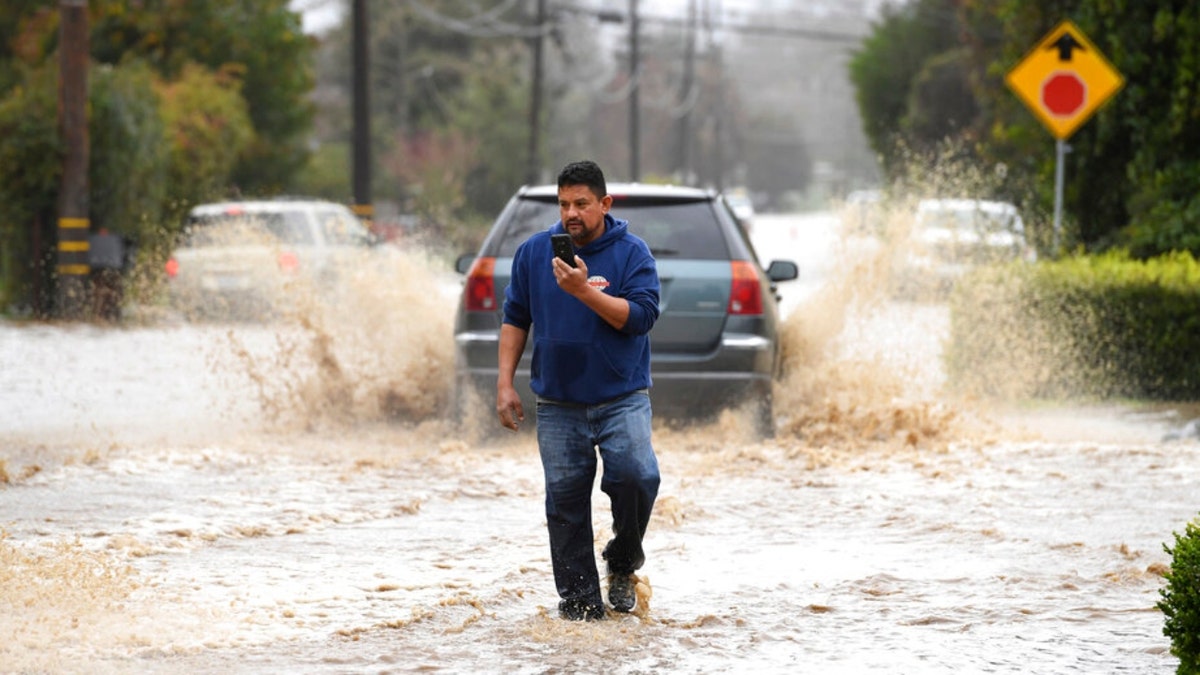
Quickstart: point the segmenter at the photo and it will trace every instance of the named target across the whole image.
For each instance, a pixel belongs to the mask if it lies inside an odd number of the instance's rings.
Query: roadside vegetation
[[[1177,670],[1178,675],[1195,675],[1200,672],[1200,518],[1187,523],[1183,534],[1175,533],[1175,547],[1164,544],[1165,551],[1172,556],[1172,568],[1166,575],[1166,586],[1160,590],[1161,601],[1156,605],[1166,616],[1164,632],[1172,641],[1171,653],[1180,660]]]
[[[1053,399],[1082,398],[1175,401],[1200,399],[1200,363],[1192,356],[1200,352],[1200,265],[1189,251],[1173,253],[1138,261],[1122,250],[1096,255],[1074,255],[1036,265],[1017,264],[980,270],[957,285],[951,300],[951,333],[945,353],[947,374],[955,387],[969,394],[1016,399],[1034,398]]]
[[[888,9],[849,66],[868,140],[879,155],[890,188],[903,187],[915,159],[930,168],[948,157],[993,171],[998,177],[987,194],[935,195],[1001,199],[1017,204],[1025,213],[1051,214],[1054,196],[1055,140],[1006,86],[1002,78],[1059,22],[1070,18],[1125,79],[1126,85],[1070,138],[1065,170],[1063,250],[1095,252],[1124,247],[1137,260],[1182,250],[1200,256],[1200,127],[1190,122],[1200,115],[1200,97],[1194,83],[1200,68],[1200,7],[1187,3],[1114,3],[1103,0],[985,0],[918,0]],[[1044,230],[1051,226],[1049,217],[1033,222]],[[1050,243],[1045,231],[1039,240]]]
[[[1128,397],[1161,400],[1200,400],[1200,372],[1184,356],[1196,352],[1200,235],[1200,130],[1186,121],[1200,114],[1200,97],[1189,83],[1200,70],[1200,8],[1146,3],[1118,5],[1097,0],[1065,2],[919,0],[888,9],[850,65],[868,138],[881,157],[888,199],[898,203],[920,197],[996,199],[1017,204],[1024,214],[1029,237],[1039,250],[1039,263],[984,270],[960,284],[951,302],[952,334],[946,352],[947,374],[955,387],[974,394],[1012,398]],[[1129,83],[1069,139],[1061,233],[1053,232],[1055,140],[1003,83],[1003,77],[1051,28],[1070,17]]]
[[[852,61],[851,72],[868,138],[881,159],[891,200],[920,196],[995,199],[1016,203],[1026,213],[1032,241],[1040,244],[1040,262],[979,270],[958,285],[951,299],[951,332],[944,354],[949,384],[963,393],[1014,400],[1126,398],[1184,402],[1200,400],[1200,370],[1193,355],[1200,353],[1200,130],[1200,95],[1195,84],[1200,68],[1200,8],[1193,3],[1114,3],[1103,0],[917,0],[890,9]],[[1124,77],[1126,85],[1069,139],[1070,153],[1066,156],[1062,232],[1053,232],[1055,140],[1003,83],[1003,78],[1047,32],[1064,19],[1073,20]],[[1200,574],[1196,574],[1200,532],[1192,522],[1167,551],[1175,557],[1160,604],[1180,673],[1200,673]],[[950,166],[968,166],[987,180],[939,181],[929,177],[953,175]]]
[[[305,162],[314,109],[308,98],[313,86],[312,41],[302,33],[299,19],[282,0],[244,3],[227,0],[173,5],[172,11],[133,11],[125,1],[88,2],[92,67],[88,72],[89,162],[89,218],[93,229],[121,235],[138,248],[140,261],[156,267],[185,210],[198,201],[234,193],[271,194],[283,191]],[[57,125],[58,13],[55,4],[22,0],[0,8],[0,138],[0,220],[0,307],[43,316],[49,312],[63,146]]]

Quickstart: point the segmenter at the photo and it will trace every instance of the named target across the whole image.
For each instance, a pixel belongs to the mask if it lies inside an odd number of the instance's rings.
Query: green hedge
[[[953,387],[972,394],[1013,398],[1122,397],[1162,400],[1200,400],[1200,314],[1200,264],[1188,253],[1176,253],[1145,261],[1136,261],[1120,251],[1097,256],[1077,256],[1058,261],[978,269],[963,280],[951,295],[951,333],[945,352],[947,375]]]

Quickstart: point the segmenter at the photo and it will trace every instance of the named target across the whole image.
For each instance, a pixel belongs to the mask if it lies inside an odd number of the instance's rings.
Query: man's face
[[[604,217],[612,204],[612,197],[608,195],[598,199],[586,185],[571,185],[558,188],[560,216],[564,226],[576,246],[583,246],[598,238],[604,231]]]

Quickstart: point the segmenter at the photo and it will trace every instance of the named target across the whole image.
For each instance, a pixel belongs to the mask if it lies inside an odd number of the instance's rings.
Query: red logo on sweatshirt
[[[608,280],[604,277],[599,275],[592,275],[587,282],[592,287],[602,290],[606,289],[610,284]]]

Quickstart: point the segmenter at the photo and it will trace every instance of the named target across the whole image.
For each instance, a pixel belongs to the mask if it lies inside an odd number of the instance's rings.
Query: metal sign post
[[[1063,139],[1056,139],[1055,195],[1053,229],[1053,254],[1058,255],[1061,237],[1061,227],[1063,203],[1064,175],[1064,168],[1065,156],[1071,149]]]

